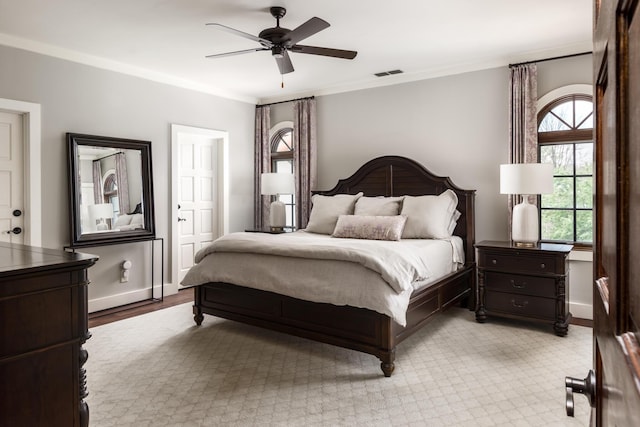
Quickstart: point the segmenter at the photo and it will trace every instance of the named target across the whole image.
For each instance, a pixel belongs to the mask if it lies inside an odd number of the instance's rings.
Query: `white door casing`
[[[0,111],[0,242],[23,244],[24,240],[22,231],[16,234],[8,231],[24,229],[23,219],[24,201],[24,188],[23,184],[24,170],[23,155],[22,114],[5,112]],[[14,211],[20,211],[19,215],[13,215]]]
[[[228,203],[227,158],[228,132],[177,125],[172,125],[172,264],[172,285],[174,289],[179,288],[179,283],[192,265],[195,253],[202,247],[228,232]]]
[[[21,116],[21,132],[20,149],[22,156],[22,186],[23,190],[22,227],[22,242],[27,245],[42,246],[41,181],[41,109],[39,104],[0,98],[0,111]],[[4,228],[0,231],[6,232]]]

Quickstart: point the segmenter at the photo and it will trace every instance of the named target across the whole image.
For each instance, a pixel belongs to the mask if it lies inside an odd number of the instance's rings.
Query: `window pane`
[[[593,206],[593,177],[576,177],[576,208],[584,208],[591,209]]]
[[[554,175],[573,175],[573,164],[574,160],[573,155],[573,144],[559,144],[555,145],[545,145],[540,147],[540,163],[552,163],[554,166]]]
[[[292,167],[292,161],[290,160],[277,160],[275,163],[275,172],[278,173],[291,173],[293,172]]]
[[[293,195],[289,194],[279,194],[278,196],[278,200],[286,204],[292,204],[293,202]]]
[[[590,174],[589,175],[593,174],[593,143],[581,143],[575,144],[576,150],[575,157],[576,155],[576,175]]]
[[[573,101],[568,101],[558,105],[551,110],[557,117],[566,123],[572,126],[574,125],[573,106]]]
[[[541,122],[538,129],[539,132],[544,132],[564,130],[571,130],[566,124],[562,122],[556,117],[552,113],[548,113]]]
[[[593,243],[593,212],[590,210],[586,211],[576,211],[576,235],[576,241],[580,242]]]
[[[573,190],[573,178],[569,177],[554,177],[553,181],[554,187],[554,192],[551,194],[543,194],[541,197],[541,207],[546,208],[573,208]]]
[[[575,100],[576,119],[575,126],[582,129],[593,128],[593,107],[592,102],[583,100]],[[585,122],[581,124],[589,115],[590,117]]]
[[[542,220],[541,231],[541,238],[544,240],[569,241],[573,241],[574,236],[573,235],[574,226],[573,219],[573,211],[569,210],[542,210],[541,213]]]

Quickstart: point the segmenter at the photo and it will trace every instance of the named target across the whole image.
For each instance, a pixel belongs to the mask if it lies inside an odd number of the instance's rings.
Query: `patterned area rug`
[[[89,352],[87,369],[91,426],[356,426],[587,426],[590,410],[584,396],[576,396],[576,418],[566,417],[564,406],[564,376],[583,378],[591,366],[592,332],[590,328],[571,325],[567,337],[561,338],[554,335],[550,326],[491,319],[485,324],[475,323],[473,312],[455,307],[438,316],[419,332],[398,346],[393,377],[384,378],[376,357],[209,316],[197,328],[192,319],[191,304],[184,304],[91,329],[92,337],[84,346]]]

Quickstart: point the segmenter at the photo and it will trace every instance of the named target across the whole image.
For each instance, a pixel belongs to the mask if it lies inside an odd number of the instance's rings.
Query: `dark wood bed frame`
[[[202,322],[204,313],[371,354],[380,358],[383,375],[390,377],[394,369],[395,351],[398,344],[425,325],[431,316],[455,304],[467,305],[471,310],[475,298],[474,199],[476,190],[464,190],[454,185],[448,177],[437,177],[412,159],[396,156],[385,156],[371,160],[358,169],[351,177],[340,180],[332,190],[313,192],[321,195],[352,194],[362,192],[367,196],[437,195],[450,188],[457,194],[459,201],[457,209],[461,212],[454,234],[461,237],[464,242],[466,264],[461,269],[448,275],[435,284],[413,293],[407,313],[407,327],[402,327],[386,315],[366,309],[305,301],[278,294],[220,282],[208,283],[195,287],[194,320],[199,326]]]

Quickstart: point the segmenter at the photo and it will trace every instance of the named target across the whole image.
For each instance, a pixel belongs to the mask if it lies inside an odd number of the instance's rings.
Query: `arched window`
[[[552,163],[554,167],[554,193],[541,195],[540,212],[540,236],[542,241],[565,242],[576,244],[591,245],[593,241],[593,125],[594,120],[592,99],[590,95],[572,94],[555,99],[540,110],[538,117],[538,134],[539,162],[544,163]]]
[[[278,173],[294,173],[294,167],[293,129],[287,126],[279,129],[273,133],[270,140],[271,152],[271,171]],[[284,228],[295,229],[296,225],[295,218],[295,195],[284,194],[277,197],[285,204],[286,212],[286,224]]]

